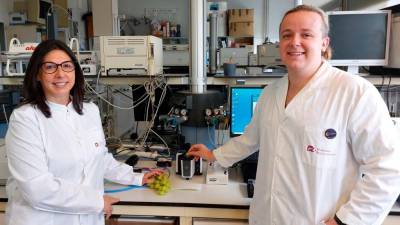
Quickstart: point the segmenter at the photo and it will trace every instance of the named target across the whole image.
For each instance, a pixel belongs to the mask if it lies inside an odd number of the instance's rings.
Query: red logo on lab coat
[[[322,155],[336,155],[336,153],[331,150],[319,148],[315,146],[312,145],[308,145],[306,149],[307,152],[309,152]]]
[[[310,145],[307,146],[307,151],[312,152],[316,152],[317,150],[314,146]]]

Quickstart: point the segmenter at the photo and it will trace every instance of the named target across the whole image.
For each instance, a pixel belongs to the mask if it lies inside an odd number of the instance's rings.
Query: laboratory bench
[[[228,221],[226,224],[247,224],[249,209],[251,198],[247,198],[246,184],[241,182],[241,176],[239,168],[231,168],[229,172],[229,185],[211,185],[205,184],[205,173],[201,176],[195,176],[189,180],[184,179],[175,174],[175,168],[170,166],[169,170],[170,174],[171,189],[166,195],[162,196],[158,195],[154,190],[142,187],[135,189],[108,194],[120,199],[120,202],[113,206],[113,213],[114,217],[122,216],[129,216],[172,217],[178,218],[180,225],[207,224],[225,224],[217,221]],[[396,203],[383,225],[391,225],[400,224],[400,205]],[[4,212],[7,200],[5,191],[5,187],[0,187],[0,214]],[[126,186],[106,182],[105,189],[115,191],[124,189]],[[149,162],[139,162],[140,166],[149,167]],[[195,222],[200,218],[208,222]]]
[[[174,217],[178,218],[180,225],[192,225],[196,218],[208,219],[216,221],[223,220],[227,220],[232,221],[232,224],[247,224],[248,212],[251,198],[247,198],[246,184],[241,182],[241,177],[238,169],[231,169],[229,179],[230,177],[229,185],[209,185],[205,184],[205,173],[201,176],[195,176],[189,180],[184,179],[175,174],[175,167],[169,167],[170,175],[171,189],[166,195],[162,196],[158,195],[154,190],[147,188],[140,188],[109,194],[122,200],[113,206],[113,215],[124,216],[141,216]],[[4,212],[7,199],[5,192],[5,186],[0,187],[0,213]],[[105,190],[116,190],[123,189],[125,186],[112,183],[106,183]],[[145,166],[148,167],[148,162]]]
[[[205,184],[205,173],[201,176],[195,176],[189,180],[184,179],[179,175],[175,175],[175,167],[170,167],[169,170],[171,186],[171,190],[166,195],[162,196],[158,195],[154,190],[148,188],[114,193],[112,195],[119,198],[121,201],[113,207],[113,213],[117,215],[132,215],[159,216],[178,217],[180,225],[193,225],[193,218],[227,219],[240,220],[247,220],[248,216],[248,211],[251,200],[247,195],[246,184],[241,182],[240,171],[236,168],[230,170],[229,179],[229,185],[209,185]],[[112,184],[106,184],[105,190],[114,190],[123,186]],[[149,162],[144,162],[146,168]]]

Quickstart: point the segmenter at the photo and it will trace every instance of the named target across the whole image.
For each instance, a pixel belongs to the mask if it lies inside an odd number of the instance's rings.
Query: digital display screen
[[[259,97],[264,87],[231,87],[230,96],[230,105],[231,115],[230,130],[231,136],[237,136],[243,134],[244,130],[251,120],[254,111]]]

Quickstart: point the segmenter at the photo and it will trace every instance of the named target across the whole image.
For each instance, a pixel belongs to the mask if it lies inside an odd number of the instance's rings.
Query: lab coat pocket
[[[301,154],[303,163],[317,168],[324,169],[334,169],[336,166],[337,155],[339,144],[339,139],[336,135],[336,130],[334,137],[326,134],[327,131],[328,130],[320,127],[305,127],[303,139],[302,153]]]

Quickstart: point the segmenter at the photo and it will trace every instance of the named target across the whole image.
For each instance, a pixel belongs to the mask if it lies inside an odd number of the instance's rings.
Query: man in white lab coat
[[[285,14],[280,26],[280,55],[288,70],[288,75],[265,88],[256,107],[252,120],[243,135],[232,139],[223,146],[211,152],[202,144],[193,145],[189,151],[192,156],[218,161],[221,165],[227,167],[251,154],[259,149],[259,157],[254,198],[250,205],[250,225],[266,225],[270,224],[285,225],[337,224],[366,225],[381,224],[391,208],[400,191],[400,146],[395,134],[395,129],[385,104],[376,88],[364,79],[332,67],[326,60],[330,54],[328,33],[329,25],[326,14],[317,8],[306,6],[298,6]]]

